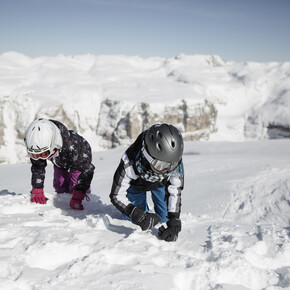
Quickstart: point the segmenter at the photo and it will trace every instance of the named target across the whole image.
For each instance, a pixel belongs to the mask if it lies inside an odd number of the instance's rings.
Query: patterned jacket
[[[112,204],[124,214],[128,216],[132,207],[130,202],[127,197],[127,190],[131,187],[136,190],[149,191],[165,186],[166,190],[166,197],[168,213],[168,217],[179,217],[181,209],[181,191],[183,190],[184,180],[184,175],[183,162],[181,161],[178,167],[174,171],[169,174],[169,176],[161,181],[151,182],[147,181],[140,177],[140,175],[136,167],[136,156],[140,153],[145,132],[144,132],[139,135],[135,142],[126,150],[122,157],[119,165],[115,172],[111,190],[110,197]]]
[[[66,126],[59,122],[54,120],[51,120],[60,130],[63,142],[63,145],[59,152],[59,156],[50,159],[54,165],[60,168],[69,172],[78,171],[83,172],[79,175],[77,184],[75,187],[75,189],[82,192],[86,192],[88,188],[89,189],[94,172],[94,166],[92,163],[92,159],[91,148],[88,142],[81,136],[72,130],[68,130]],[[47,160],[40,159],[36,160],[30,159],[32,164],[31,168],[32,176],[31,183],[33,188],[44,188],[45,173],[45,169],[47,165]]]

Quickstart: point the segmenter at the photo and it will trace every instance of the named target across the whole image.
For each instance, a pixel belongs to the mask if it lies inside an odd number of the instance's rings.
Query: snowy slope
[[[186,142],[184,158],[185,170],[185,187],[182,197],[183,202],[182,215],[183,229],[176,243],[167,243],[157,239],[157,227],[151,231],[143,232],[136,226],[122,219],[120,214],[109,202],[109,193],[113,175],[125,147],[94,153],[94,162],[96,170],[92,186],[91,202],[85,202],[85,209],[82,213],[71,210],[68,205],[70,194],[55,195],[52,185],[52,167],[48,166],[45,188],[46,195],[49,199],[47,205],[31,204],[29,200],[30,180],[30,164],[0,165],[0,280],[1,290],[89,289],[169,289],[196,290],[223,289],[229,290],[246,289],[256,290],[290,289],[290,234],[289,219],[290,197],[290,140],[263,141],[234,143],[220,142]]]

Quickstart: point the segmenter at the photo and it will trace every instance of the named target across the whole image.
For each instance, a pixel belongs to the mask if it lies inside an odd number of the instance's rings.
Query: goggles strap
[[[154,160],[147,151],[144,146],[143,146],[141,150],[143,155],[147,161],[151,164],[152,164],[153,160]]]

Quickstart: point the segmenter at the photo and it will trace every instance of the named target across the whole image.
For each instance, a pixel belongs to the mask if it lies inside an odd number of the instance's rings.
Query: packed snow
[[[80,213],[69,208],[70,194],[55,194],[52,184],[52,166],[48,166],[45,188],[46,195],[49,199],[46,205],[32,204],[29,199],[30,181],[30,164],[0,165],[1,180],[0,185],[0,234],[0,281],[1,289],[139,289],[225,289],[229,290],[244,289],[290,289],[290,228],[289,224],[290,190],[290,140],[271,140],[251,142],[186,142],[184,155],[185,175],[185,188],[182,195],[182,218],[183,228],[176,242],[169,243],[159,240],[157,236],[157,227],[143,233],[139,227],[127,221],[123,220],[121,214],[110,204],[109,195],[113,174],[126,147],[94,153],[95,174],[92,185],[91,202],[84,201],[85,210]]]
[[[181,55],[173,59],[118,56],[66,56],[30,58],[14,51],[0,55],[0,161],[13,164],[0,164],[0,289],[6,290],[133,289],[210,290],[214,289],[235,290],[267,290],[290,289],[290,139],[265,140],[269,124],[290,128],[290,63],[237,63],[222,60],[217,56],[191,56]],[[103,118],[101,104],[106,98],[119,105],[115,111],[119,114],[132,105],[145,100],[157,110],[165,103],[172,103],[185,99],[191,104],[206,100],[214,103],[218,110],[216,132],[211,135],[208,142],[194,141],[185,142],[184,162],[185,170],[185,187],[182,193],[182,230],[176,242],[168,243],[158,239],[157,234],[159,225],[145,233],[137,226],[123,219],[121,214],[111,204],[109,198],[113,175],[126,146],[105,150],[101,145],[100,136],[96,136],[98,122]],[[69,206],[70,194],[55,194],[52,184],[53,176],[52,164],[48,164],[44,189],[48,200],[46,205],[34,204],[30,202],[31,177],[30,166],[23,143],[23,135],[28,124],[37,116],[49,116],[57,104],[66,115],[63,122],[72,130],[72,125],[89,140],[94,150],[93,162],[96,167],[89,201],[84,201],[84,211],[74,211]],[[115,115],[109,115],[115,123]],[[111,125],[109,118],[104,124]],[[150,209],[154,205],[149,199]]]

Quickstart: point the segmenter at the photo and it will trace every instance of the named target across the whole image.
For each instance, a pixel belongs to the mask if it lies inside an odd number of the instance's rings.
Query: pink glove
[[[46,204],[46,198],[43,192],[43,189],[39,188],[35,188],[31,190],[31,202],[33,202],[41,204]]]
[[[79,210],[83,210],[84,208],[82,204],[82,200],[86,197],[86,198],[88,201],[90,200],[88,196],[85,194],[79,191],[74,189],[72,193],[72,197],[69,204],[72,209]]]

